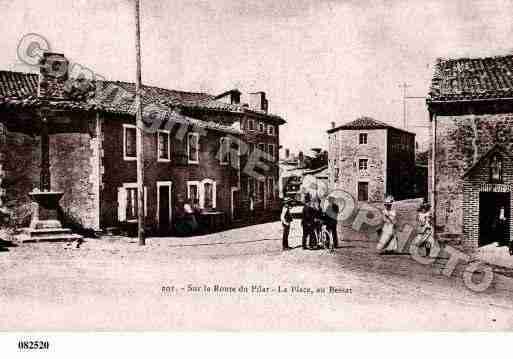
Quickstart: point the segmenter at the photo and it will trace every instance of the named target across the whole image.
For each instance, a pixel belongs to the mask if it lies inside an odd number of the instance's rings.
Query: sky
[[[505,0],[455,0],[449,1],[389,0],[384,1],[338,0],[141,0],[142,79],[144,84],[189,91],[199,91],[217,94],[236,87],[243,92],[266,91],[268,98],[270,111],[282,116],[288,123],[281,128],[280,139],[282,146],[295,152],[313,147],[327,147],[327,131],[332,121],[339,125],[363,116],[369,116],[398,127],[403,127],[403,104],[401,84],[408,83],[407,96],[427,97],[436,58],[472,57],[509,54],[513,52],[513,2]],[[26,33],[36,33],[47,39],[52,51],[63,53],[72,61],[88,67],[107,79],[129,81],[135,80],[134,0],[0,0],[0,10],[3,20],[0,24],[0,69],[16,71],[38,71],[18,60],[16,50],[20,40]],[[406,99],[407,129],[416,133],[421,144],[427,140],[429,122],[424,99]]]

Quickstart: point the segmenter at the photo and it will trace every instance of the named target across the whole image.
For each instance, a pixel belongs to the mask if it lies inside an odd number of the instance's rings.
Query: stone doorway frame
[[[499,193],[510,193],[510,213],[513,213],[513,184],[498,184],[484,183],[478,184],[473,181],[465,180],[463,194],[463,229],[464,235],[463,246],[469,249],[477,249],[479,246],[479,239],[480,221],[479,202],[480,193],[484,192]],[[510,240],[513,235],[513,216],[510,215],[509,223]]]

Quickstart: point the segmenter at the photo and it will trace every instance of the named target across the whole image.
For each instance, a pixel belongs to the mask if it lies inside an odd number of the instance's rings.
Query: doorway
[[[236,187],[232,187],[231,190],[231,219],[234,220],[239,220],[240,218],[240,190]]]
[[[369,183],[367,182],[358,182],[358,190],[357,188],[358,196],[358,201],[368,201],[369,195],[368,191]]]
[[[161,234],[168,234],[171,228],[172,218],[172,202],[171,198],[172,190],[172,182],[157,182],[157,214],[158,232]]]
[[[479,199],[479,233],[478,246],[483,246],[492,243],[497,242],[500,244],[509,242],[510,207],[511,193],[507,192],[480,192]],[[506,220],[501,220],[502,216]]]

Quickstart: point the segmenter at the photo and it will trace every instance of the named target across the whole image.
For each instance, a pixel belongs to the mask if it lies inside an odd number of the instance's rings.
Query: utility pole
[[[136,113],[136,153],[137,187],[138,231],[138,242],[140,246],[145,245],[145,237],[144,226],[145,222],[144,213],[144,165],[143,142],[143,129],[142,112],[141,89],[141,57],[140,34],[140,0],[135,0],[135,14],[136,36],[135,40],[136,56],[136,76],[135,89],[136,93],[135,100],[137,108]]]
[[[404,83],[398,86],[403,89],[403,126],[406,131],[407,128],[407,123],[406,104],[407,92],[407,88],[411,86],[406,83]]]

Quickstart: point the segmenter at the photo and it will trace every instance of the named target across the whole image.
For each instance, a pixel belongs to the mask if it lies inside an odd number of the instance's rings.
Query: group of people
[[[328,204],[324,210],[321,206],[320,198],[313,198],[307,193],[305,196],[301,222],[303,231],[302,240],[302,249],[317,249],[321,247],[318,242],[320,230],[324,224],[332,240],[332,248],[338,248],[337,219],[339,212],[339,208],[334,197],[328,197]],[[283,228],[283,233],[282,244],[283,250],[287,250],[291,249],[289,245],[288,239],[293,218],[290,212],[291,204],[291,200],[285,200],[281,216],[281,220]]]
[[[319,234],[323,224],[326,228],[332,240],[333,249],[338,247],[337,218],[340,211],[335,198],[329,196],[327,205],[323,210],[319,199],[306,194],[302,214],[302,218],[301,222],[303,231],[302,244],[302,249],[317,249],[321,246],[318,242]],[[393,253],[399,250],[398,246],[397,231],[398,227],[397,214],[393,207],[394,199],[391,195],[384,200],[384,207],[382,211],[383,219],[383,225],[381,229],[381,234],[378,247],[380,254]],[[431,209],[428,202],[423,201],[418,210],[415,244],[420,248],[424,248],[425,256],[430,256],[431,250],[435,244],[434,240],[432,222]],[[281,216],[281,221],[283,228],[283,233],[282,244],[283,250],[290,250],[288,239],[293,218],[290,211],[291,205],[291,200],[285,200]]]
[[[394,198],[389,196],[385,199],[384,208],[382,212],[383,218],[383,226],[381,230],[381,235],[378,247],[380,254],[394,253],[398,251],[397,224],[397,214],[393,207]],[[431,209],[429,203],[424,200],[418,209],[415,245],[420,248],[424,248],[425,256],[429,257],[434,244]]]

